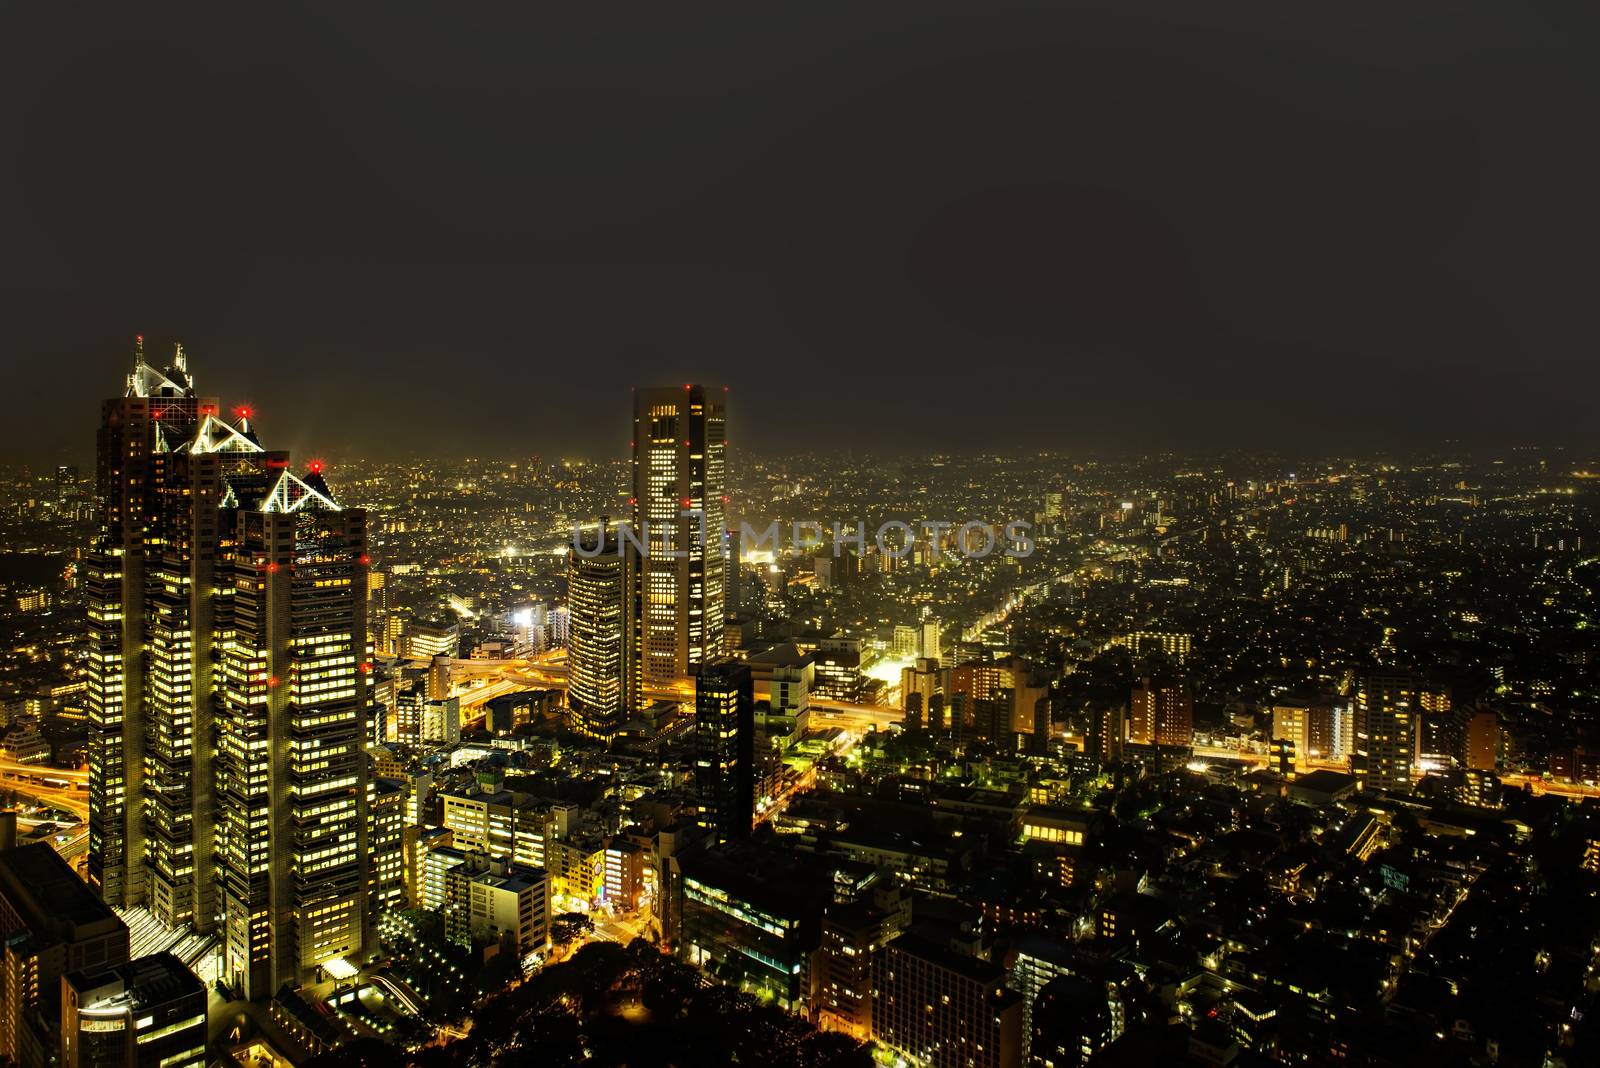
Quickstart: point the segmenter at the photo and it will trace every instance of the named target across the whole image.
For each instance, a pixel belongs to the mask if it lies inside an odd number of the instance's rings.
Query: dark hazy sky
[[[628,385],[695,378],[732,383],[734,445],[883,448],[1358,442],[1594,437],[1600,174],[1595,4],[1519,0],[1382,0],[1370,3],[1060,0],[1032,3],[668,3],[112,5],[13,0],[1,5],[0,347],[9,395],[0,456],[44,459],[89,453],[98,399],[117,391],[137,331],[161,351],[183,339],[204,389],[253,402],[274,445],[611,455],[625,448]]]

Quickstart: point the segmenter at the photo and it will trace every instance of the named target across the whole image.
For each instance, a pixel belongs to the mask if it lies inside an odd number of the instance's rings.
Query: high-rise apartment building
[[[699,824],[721,842],[750,836],[755,813],[754,764],[754,703],[752,674],[748,665],[734,661],[719,661],[702,666],[696,684],[695,773]]]
[[[624,556],[620,539],[603,524],[593,539],[568,551],[568,698],[571,727],[578,733],[610,743],[635,710],[634,683],[637,666],[627,654],[632,601],[628,594],[631,556]]]
[[[631,654],[638,664],[640,685],[667,683],[690,674],[692,668],[720,656],[724,640],[726,564],[723,548],[726,525],[726,389],[691,384],[680,387],[641,388],[635,391],[632,463],[633,532],[641,538],[648,532],[649,548],[637,562],[633,593],[636,605]]]
[[[872,1034],[873,967],[878,951],[910,924],[911,896],[890,879],[861,893],[855,900],[829,905],[821,920],[821,944],[815,968],[817,973],[816,990],[818,1024],[824,1028],[844,1032],[862,1041],[870,1041]]]
[[[941,668],[938,659],[919,658],[911,665],[901,670],[901,694],[906,727],[911,730],[924,729],[941,733],[946,728],[945,715],[945,699],[951,680],[951,671]]]
[[[1417,732],[1416,681],[1410,674],[1402,672],[1375,672],[1362,676],[1355,706],[1355,734],[1350,766],[1365,788],[1408,792],[1411,788],[1411,775]]]
[[[913,1062],[937,1068],[1017,1068],[1021,1063],[1022,998],[1004,984],[1005,973],[999,966],[958,954],[912,930],[881,948],[875,960],[872,1032],[877,1043]]]
[[[1146,679],[1132,691],[1128,716],[1129,740],[1137,744],[1152,744],[1165,747],[1186,747],[1193,743],[1193,710],[1191,698],[1181,682]]]
[[[1116,763],[1122,759],[1125,744],[1128,740],[1128,710],[1122,706],[1112,705],[1092,712],[1086,750],[1097,760],[1104,764]]]

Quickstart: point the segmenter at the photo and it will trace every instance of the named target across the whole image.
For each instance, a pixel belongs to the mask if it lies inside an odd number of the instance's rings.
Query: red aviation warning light
[[[370,556],[366,554],[362,554],[359,558],[358,562],[363,566],[366,566],[370,564],[371,560]]]
[[[308,465],[308,470],[313,474],[320,474],[323,469],[323,462],[320,460],[312,460]]]
[[[279,566],[276,562],[268,563],[266,570],[270,573],[275,573],[279,570]]]

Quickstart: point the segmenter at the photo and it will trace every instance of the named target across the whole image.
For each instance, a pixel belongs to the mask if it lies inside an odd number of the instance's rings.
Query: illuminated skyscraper
[[[100,529],[86,565],[89,645],[89,878],[107,903],[119,906],[147,905],[165,923],[210,929],[216,909],[212,868],[211,738],[213,699],[213,611],[217,590],[218,510],[226,477],[260,477],[268,457],[249,428],[247,411],[234,426],[219,417],[217,400],[197,397],[181,346],[169,367],[159,372],[145,361],[141,337],[123,397],[104,402],[98,441],[97,488]]]
[[[1417,734],[1416,681],[1409,673],[1370,673],[1361,679],[1355,712],[1355,738],[1350,767],[1367,789],[1407,792],[1411,789],[1411,773]]]
[[[254,999],[309,980],[318,964],[361,951],[366,927],[366,759],[363,751],[368,703],[365,614],[366,525],[364,512],[339,505],[314,464],[303,478],[279,468],[265,488],[234,485],[223,505],[224,550],[233,592],[218,612],[219,675],[217,715],[217,856],[220,870],[225,980]]]
[[[696,682],[695,775],[700,826],[709,831],[718,842],[748,837],[753,827],[755,812],[754,762],[754,703],[752,674],[748,665],[735,661],[722,661],[703,665]]]
[[[632,558],[624,558],[618,538],[604,523],[592,541],[583,544],[583,552],[570,548],[568,554],[568,696],[573,730],[608,742],[614,738],[634,710],[634,680],[637,666],[626,654],[631,602],[628,596],[628,566]]]
[[[690,674],[692,668],[720,655],[724,639],[725,601],[725,566],[722,535],[726,525],[726,390],[693,384],[680,387],[641,388],[635,391],[632,466],[633,528],[642,535],[648,525],[650,549],[637,564],[634,595],[637,606],[631,655],[638,661],[640,686],[667,683]]]
[[[367,709],[365,527],[363,513],[339,507],[314,464],[304,479],[289,472],[287,454],[263,449],[243,408],[232,423],[219,416],[217,401],[197,396],[181,348],[165,371],[145,363],[141,343],[124,396],[103,404],[97,479],[101,527],[86,566],[89,643],[89,882],[111,906],[145,906],[164,923],[210,930],[222,919],[230,980],[257,997],[304,978],[315,963],[360,950],[366,919],[362,834],[366,765],[361,749]]]

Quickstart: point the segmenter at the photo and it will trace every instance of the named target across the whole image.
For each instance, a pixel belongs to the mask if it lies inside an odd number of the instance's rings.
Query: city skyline
[[[0,553],[11,574],[31,555],[62,562],[51,578],[5,578],[0,611],[25,636],[0,665],[0,767],[20,806],[0,813],[0,862],[61,886],[67,926],[18,885],[0,885],[1,997],[62,1020],[0,1030],[0,1047],[88,1056],[113,1018],[188,1060],[223,1041],[193,1001],[290,1021],[285,1035],[256,1033],[259,1049],[343,1056],[370,1040],[395,1059],[434,1045],[446,1063],[495,1064],[502,1049],[542,1050],[566,1009],[539,1000],[544,986],[608,960],[633,981],[726,989],[712,1029],[742,1043],[770,1033],[747,1015],[765,1005],[800,1063],[856,1065],[891,1056],[931,1067],[1038,1068],[1046,1057],[1174,1060],[1184,1048],[1350,1056],[1408,1039],[1397,1013],[1456,1014],[1451,1050],[1582,1050],[1589,1034],[1539,1022],[1538,1000],[1509,1013],[1477,1006],[1504,966],[1466,950],[1486,909],[1521,903],[1529,837],[1562,856],[1547,892],[1583,896],[1600,876],[1600,833],[1588,812],[1600,789],[1595,476],[1548,449],[1412,460],[1150,457],[1077,463],[1048,455],[742,457],[731,448],[729,392],[692,382],[632,388],[632,455],[605,466],[486,460],[351,461],[336,468],[266,448],[253,405],[226,406],[186,348],[153,363],[139,339],[119,395],[103,403],[93,479],[72,467],[0,477],[0,521],[23,552]],[[1177,953],[1200,976],[1173,1009],[1140,973]],[[707,531],[858,521],[757,545],[703,535]],[[1312,936],[1360,967],[1306,974],[1290,948]],[[1408,1000],[1437,967],[1460,991],[1436,1011]],[[1589,998],[1555,972],[1541,997],[1583,1014]],[[1389,956],[1391,915],[1410,912],[1410,952]],[[1279,973],[1250,989],[1233,979],[1244,960]],[[1027,552],[984,552],[1024,523]],[[1263,1025],[1309,1011],[1293,1036]],[[17,983],[35,969],[60,999]],[[1331,983],[1364,1009],[1329,1008]]]
[[[1279,460],[1283,477],[1293,476],[1297,467],[1360,459],[1384,459],[1399,463],[1442,457],[1500,459],[1535,450],[1578,471],[1600,470],[1600,440],[1586,435],[1587,422],[1572,424],[1579,434],[1547,425],[1495,439],[1448,433],[1373,439],[1294,436],[1273,440],[1148,437],[1143,440],[1114,434],[1092,441],[1025,443],[952,437],[937,441],[909,438],[866,445],[811,435],[791,441],[762,432],[762,425],[771,426],[771,413],[761,411],[761,398],[752,396],[757,415],[740,415],[754,422],[752,439],[740,434],[739,452],[763,462],[797,456],[837,457],[896,464],[933,458],[1054,457],[1070,464],[1182,457],[1204,463],[1248,458]],[[617,384],[597,404],[615,426],[606,443],[588,448],[483,441],[476,448],[446,443],[440,448],[420,445],[413,434],[358,446],[340,438],[340,421],[312,423],[301,405],[290,401],[279,411],[249,400],[258,391],[218,389],[217,393],[237,398],[222,415],[267,421],[275,439],[303,443],[286,451],[331,463],[474,461],[497,463],[537,462],[601,467],[628,463],[632,453],[626,405],[639,387]],[[93,449],[80,442],[47,453],[28,447],[10,452],[18,467],[47,469],[57,465],[88,465],[94,461]],[[193,352],[181,340],[155,339],[135,331],[110,342],[115,354],[135,350]],[[111,377],[123,374],[126,356],[97,354],[98,361],[118,368]],[[229,367],[225,359],[218,368],[208,367],[208,383]],[[644,371],[643,381],[674,378]],[[248,378],[248,366],[237,377]]]
[[[1600,232],[1591,11],[1543,3],[1197,4],[1174,0],[642,5],[155,7],[89,4],[0,7],[12,53],[0,67],[0,349],[10,404],[0,426],[0,1061],[8,1068],[732,1068],[1573,1068],[1600,1064],[1600,444],[1592,251]]]

